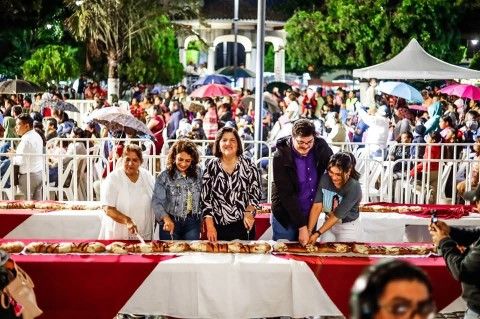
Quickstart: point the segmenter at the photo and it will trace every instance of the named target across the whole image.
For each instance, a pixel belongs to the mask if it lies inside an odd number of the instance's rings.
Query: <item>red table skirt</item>
[[[176,257],[171,255],[13,255],[13,259],[30,275],[35,284],[35,290],[39,306],[44,312],[41,318],[55,319],[98,318],[113,318],[119,311],[153,270],[158,263]],[[278,257],[298,260],[307,263],[328,295],[343,314],[348,316],[348,302],[351,288],[353,283],[365,267],[378,262],[379,258],[329,257],[286,255],[279,255]],[[436,257],[405,258],[416,265],[424,269],[430,277],[433,285],[434,295],[438,309],[442,309],[461,295],[461,289],[459,283],[453,280],[444,263],[443,258]],[[265,284],[268,285],[268,274],[265,274]]]
[[[355,280],[367,266],[377,263],[379,258],[336,257],[322,257],[290,255],[286,255],[285,258],[293,259],[306,262],[312,270],[322,286],[335,304],[344,315],[348,317],[349,311],[349,304],[350,290]],[[428,275],[432,282],[434,299],[439,310],[443,309],[461,295],[461,287],[459,282],[455,281],[449,272],[442,257],[421,257],[417,258],[402,258],[422,268]]]

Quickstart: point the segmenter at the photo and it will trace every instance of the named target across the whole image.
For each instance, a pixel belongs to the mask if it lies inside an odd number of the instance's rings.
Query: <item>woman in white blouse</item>
[[[151,206],[151,201],[153,193],[154,179],[152,175],[145,169],[141,167],[143,160],[141,148],[136,145],[130,144],[125,146],[123,153],[123,167],[115,170],[110,173],[102,185],[101,200],[103,206],[106,214],[102,224],[101,239],[136,239],[137,233],[145,239],[151,240],[153,236],[154,216]]]

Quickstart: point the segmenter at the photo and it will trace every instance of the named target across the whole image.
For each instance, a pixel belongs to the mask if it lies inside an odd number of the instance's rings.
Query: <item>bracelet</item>
[[[312,233],[314,234],[318,234],[318,236],[321,236],[323,234],[318,230],[317,230]]]

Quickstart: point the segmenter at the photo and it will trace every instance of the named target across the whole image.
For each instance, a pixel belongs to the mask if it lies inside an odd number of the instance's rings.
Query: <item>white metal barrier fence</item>
[[[370,145],[355,143],[339,143],[330,145],[336,151],[344,150],[352,152],[357,160],[356,168],[361,175],[360,181],[362,186],[363,202],[382,201],[400,203],[457,203],[461,200],[457,193],[457,184],[463,180],[467,191],[473,187],[471,177],[473,171],[478,172],[479,161],[474,158],[473,144],[441,144],[441,158],[433,160],[410,158],[405,151],[401,152],[404,156],[394,159],[388,159],[387,150],[372,155]],[[98,200],[98,189],[103,179],[119,162],[115,156],[109,160],[107,151],[112,152],[118,144],[134,142],[142,146],[144,161],[143,166],[156,176],[166,167],[168,149],[176,140],[167,140],[160,155],[155,155],[155,146],[152,141],[144,139],[66,139],[58,138],[48,141],[46,149],[47,153],[43,155],[45,166],[42,176],[43,199],[74,200]],[[272,151],[265,142],[244,141],[244,148],[254,160],[261,172],[264,196],[263,200],[270,202],[273,180]],[[71,154],[53,154],[52,149],[61,142],[86,142],[87,155]],[[13,169],[9,168],[0,180],[0,188],[3,198],[13,199],[18,192],[16,188],[8,185],[13,179]],[[212,140],[195,140],[199,148],[201,166],[211,157]],[[48,158],[58,162],[58,183],[49,180]],[[421,163],[426,167],[438,162],[438,171],[423,169],[420,173],[412,169]],[[389,148],[425,147],[429,144],[397,144]],[[445,157],[453,153],[458,155],[453,159]],[[31,194],[24,194],[26,198],[30,198]],[[254,150],[263,149],[256,154]]]

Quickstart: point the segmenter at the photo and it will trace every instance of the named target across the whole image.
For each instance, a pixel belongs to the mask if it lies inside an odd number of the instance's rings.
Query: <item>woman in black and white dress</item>
[[[235,129],[229,127],[225,127],[217,132],[213,150],[215,158],[208,163],[204,172],[201,195],[202,203],[202,210],[207,232],[207,237],[209,241],[238,239],[245,240],[254,239],[254,216],[256,207],[259,203],[261,197],[260,174],[252,161],[242,155],[243,151],[239,135]]]

